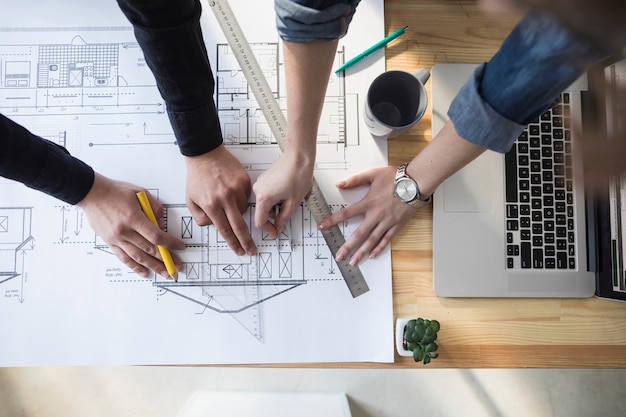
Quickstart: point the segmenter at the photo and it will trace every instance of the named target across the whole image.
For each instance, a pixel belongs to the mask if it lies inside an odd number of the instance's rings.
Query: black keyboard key
[[[526,191],[528,191],[530,188],[530,181],[528,180],[520,180],[519,183],[519,190]]]
[[[528,155],[519,155],[518,158],[518,165],[521,166],[528,166],[529,164],[529,160]]]
[[[519,214],[519,210],[517,205],[513,204],[507,204],[506,207],[507,218],[517,218]]]
[[[563,129],[559,128],[555,128],[552,133],[554,139],[556,140],[560,140],[564,139],[564,133]]]
[[[510,256],[519,256],[519,245],[508,245],[507,248],[507,255]]]
[[[525,269],[531,268],[532,266],[532,259],[531,246],[530,242],[522,242],[520,245],[520,255],[521,267]]]
[[[517,196],[518,192],[517,167],[517,162],[516,147],[514,146],[510,151],[505,154],[505,168],[506,202],[517,202],[518,200]]]
[[[564,144],[562,140],[555,140],[553,143],[553,150],[556,152],[563,152],[564,150]]]
[[[533,267],[536,268],[543,268],[543,250],[541,249],[533,249]]]
[[[528,126],[529,136],[530,134],[531,138],[532,140],[532,136],[536,136],[540,134],[540,128],[539,126],[535,124],[532,124]]]

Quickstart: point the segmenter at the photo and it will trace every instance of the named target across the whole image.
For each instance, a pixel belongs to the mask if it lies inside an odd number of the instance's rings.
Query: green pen
[[[348,61],[335,71],[336,74],[341,72],[345,70],[374,52],[383,47],[393,40],[405,33],[408,26],[399,29],[389,35],[374,45],[358,55]]]

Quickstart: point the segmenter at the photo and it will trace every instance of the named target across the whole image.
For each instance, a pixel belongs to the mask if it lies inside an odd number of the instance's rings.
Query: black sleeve
[[[193,156],[202,154],[212,150],[223,143],[221,129],[213,96],[215,84],[201,30],[200,24],[201,6],[198,0],[117,0],[122,11],[133,25],[135,36],[142,49],[147,64],[155,77],[158,88],[166,104],[169,118],[182,155]]]
[[[75,204],[79,202],[87,195],[94,182],[94,172],[92,168],[72,155],[63,147],[33,134],[23,127],[0,114],[0,169],[0,176],[20,182],[29,187],[43,192],[70,204]]]

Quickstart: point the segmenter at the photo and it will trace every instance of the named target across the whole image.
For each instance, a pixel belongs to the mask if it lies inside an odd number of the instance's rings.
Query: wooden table
[[[501,367],[626,367],[626,304],[594,298],[586,299],[476,299],[438,298],[432,288],[432,209],[426,205],[416,215],[392,242],[394,317],[427,317],[439,320],[442,326],[439,335],[439,358],[430,363],[428,367],[455,367],[466,368]],[[386,0],[385,5],[385,34],[405,25],[411,26],[405,34],[386,49],[387,70],[396,69],[412,72],[421,67],[429,69],[436,63],[479,63],[490,59],[520,17],[495,18],[482,12],[473,1],[416,0]],[[408,155],[415,155],[431,138],[431,111],[430,105],[426,115],[407,135],[389,141],[389,165],[397,165],[406,161]],[[396,355],[394,364],[380,366],[403,368],[419,366],[412,359]]]

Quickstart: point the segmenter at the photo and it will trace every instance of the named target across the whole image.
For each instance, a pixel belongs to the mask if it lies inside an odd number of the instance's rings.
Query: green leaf
[[[430,327],[434,332],[438,332],[440,329],[440,323],[436,320],[432,320],[430,324]]]
[[[422,361],[425,355],[425,352],[422,346],[420,345],[421,346],[417,346],[413,351],[413,357],[415,362],[419,362]]]
[[[428,344],[424,348],[426,352],[430,353],[436,351],[438,347],[436,343],[432,342]]]
[[[431,361],[431,357],[430,355],[426,355],[424,359],[423,358],[423,362],[426,366]]]

